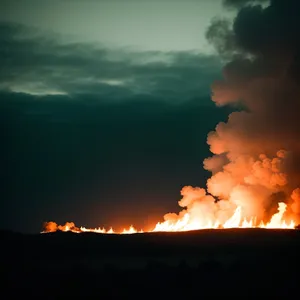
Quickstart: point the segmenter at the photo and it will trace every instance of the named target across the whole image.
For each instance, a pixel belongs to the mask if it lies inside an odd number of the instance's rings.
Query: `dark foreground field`
[[[79,234],[58,232],[49,234],[27,235],[5,232],[1,232],[1,255],[2,295],[1,299],[22,298],[27,297],[45,299],[157,299],[212,299],[216,297],[253,298],[298,299],[300,295],[300,230],[226,229],[228,230],[207,230],[177,233],[160,233],[125,235],[105,235],[89,233]]]

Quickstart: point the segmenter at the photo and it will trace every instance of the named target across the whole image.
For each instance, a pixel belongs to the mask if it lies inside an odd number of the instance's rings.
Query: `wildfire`
[[[268,223],[260,222],[258,225],[255,217],[248,219],[242,217],[242,208],[238,206],[231,217],[222,224],[218,221],[214,222],[201,223],[201,220],[193,220],[189,213],[185,213],[182,218],[174,222],[167,220],[161,223],[159,221],[152,230],[145,232],[165,232],[186,231],[206,229],[235,228],[255,228],[278,229],[295,229],[295,221],[286,222],[283,218],[287,207],[285,203],[281,202],[278,206],[278,212],[274,214]],[[62,231],[66,232],[70,231],[76,233],[89,232],[105,234],[125,234],[144,233],[143,229],[139,231],[132,226],[125,228],[120,232],[116,232],[111,227],[108,231],[104,228],[96,228],[76,227],[73,222],[68,222],[64,225],[58,225],[54,222],[47,222],[44,226],[44,231],[41,233],[46,233],[58,231]]]
[[[270,228],[290,229],[295,228],[295,223],[300,221],[300,189],[299,180],[300,176],[299,117],[300,106],[299,71],[299,48],[298,19],[296,14],[290,14],[298,9],[297,1],[274,1],[267,6],[252,5],[251,1],[244,1],[233,20],[213,20],[206,33],[209,42],[226,62],[222,70],[222,77],[211,84],[211,100],[219,107],[227,105],[237,109],[229,114],[227,120],[217,124],[214,130],[208,133],[207,142],[211,155],[203,160],[203,168],[212,174],[206,181],[205,188],[186,186],[181,189],[182,199],[178,202],[181,212],[165,214],[163,222],[156,223],[153,229],[146,232],[173,231],[184,231],[204,229],[235,228]],[[43,232],[61,231],[130,234],[139,232],[132,226],[119,232],[112,229],[76,227],[74,223],[67,223],[62,226],[52,222],[47,222]],[[266,23],[271,34],[265,34]],[[252,20],[258,20],[257,26],[253,27]],[[193,148],[193,140],[185,146]],[[231,5],[234,1],[223,1]]]

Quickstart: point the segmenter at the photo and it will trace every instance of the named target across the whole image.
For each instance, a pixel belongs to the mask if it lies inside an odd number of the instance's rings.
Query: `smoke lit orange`
[[[178,203],[183,209],[179,214],[171,213],[166,214],[163,222],[158,222],[153,229],[146,232],[156,232],[163,231],[167,232],[197,230],[202,229],[235,228],[270,228],[291,229],[295,228],[298,214],[296,213],[299,208],[300,198],[300,188],[294,189],[290,196],[285,196],[285,202],[277,202],[277,211],[271,217],[267,218],[266,213],[268,208],[264,206],[269,203],[269,207],[273,207],[272,197],[282,190],[287,184],[287,175],[281,171],[282,166],[286,155],[285,151],[278,151],[276,157],[271,159],[265,155],[261,155],[256,160],[249,156],[241,156],[233,162],[228,163],[221,171],[216,173],[208,180],[207,184],[209,195],[204,188],[185,186],[181,191],[182,198]],[[45,223],[43,232],[66,231],[71,231],[77,233],[84,232],[107,233],[130,234],[144,231],[139,231],[132,226],[128,228],[124,228],[121,232],[117,232],[113,229],[76,227],[73,221],[62,226],[52,222]]]

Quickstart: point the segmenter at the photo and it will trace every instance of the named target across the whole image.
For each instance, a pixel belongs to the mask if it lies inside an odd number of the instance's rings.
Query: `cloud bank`
[[[133,52],[128,49],[110,49],[100,44],[74,43],[68,42],[60,36],[41,32],[34,28],[29,28],[22,25],[2,22],[0,26],[0,62],[2,70],[0,77],[0,88],[7,91],[28,93],[40,95],[59,94],[64,94],[74,97],[82,95],[92,95],[103,101],[120,101],[141,96],[154,98],[161,101],[178,102],[194,99],[209,94],[209,82],[217,75],[221,65],[219,59],[214,55],[209,56],[191,52]]]

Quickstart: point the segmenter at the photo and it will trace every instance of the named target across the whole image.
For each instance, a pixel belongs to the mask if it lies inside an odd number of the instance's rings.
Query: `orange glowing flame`
[[[266,223],[261,222],[257,225],[255,217],[248,219],[242,217],[242,208],[238,206],[231,217],[222,224],[217,221],[213,222],[209,221],[206,223],[201,222],[201,220],[192,219],[189,213],[185,213],[180,219],[174,222],[167,220],[161,223],[157,223],[153,230],[147,231],[145,232],[166,232],[185,231],[205,229],[230,228],[255,228],[278,229],[295,229],[295,222],[291,220],[288,224],[284,219],[284,215],[286,211],[287,205],[281,202],[278,206],[278,212],[274,214],[269,222],[265,224]],[[139,231],[131,225],[128,229],[124,228],[121,232],[115,232],[111,227],[108,231],[104,228],[96,228],[76,227],[73,222],[68,222],[62,226],[52,222],[47,222],[44,226],[44,230],[42,233],[61,231],[65,232],[70,231],[75,233],[88,232],[107,234],[127,234],[144,233],[143,229]]]

